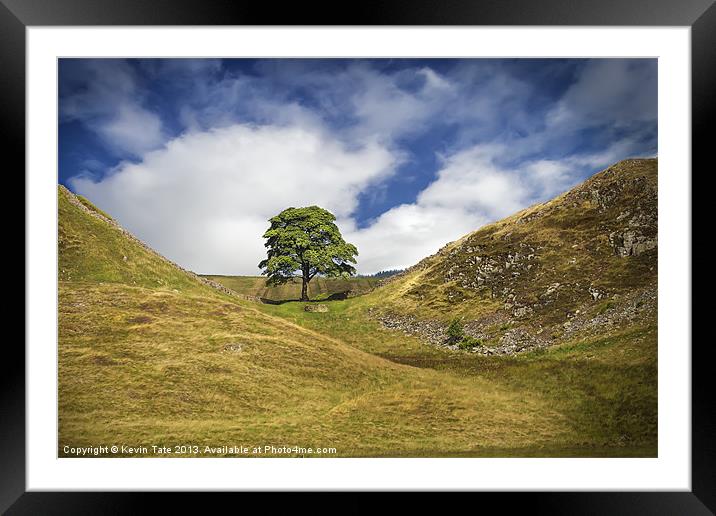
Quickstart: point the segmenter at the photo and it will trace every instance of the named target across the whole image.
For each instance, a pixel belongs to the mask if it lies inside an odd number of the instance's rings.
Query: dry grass
[[[68,202],[60,194],[59,366],[59,455],[65,455],[64,446],[133,445],[197,445],[204,456],[204,446],[243,445],[249,447],[271,445],[336,447],[336,456],[652,456],[656,455],[656,336],[654,328],[637,328],[599,340],[571,342],[542,354],[511,359],[481,357],[438,350],[397,332],[385,330],[365,316],[372,296],[329,302],[329,313],[306,313],[301,302],[267,306],[240,300],[209,288],[126,239],[120,232]]]
[[[531,207],[503,220],[486,226],[446,246],[438,253],[425,259],[412,271],[394,279],[372,297],[373,304],[383,310],[415,315],[420,318],[447,321],[457,316],[476,320],[495,313],[503,307],[505,300],[501,290],[507,286],[520,304],[536,307],[531,321],[532,325],[550,326],[563,323],[565,312],[586,306],[592,301],[588,288],[594,288],[614,296],[624,295],[655,283],[657,275],[657,248],[627,259],[617,256],[609,242],[609,233],[626,229],[630,218],[656,213],[657,163],[655,159],[622,161],[595,176],[582,185],[548,202]],[[534,255],[529,270],[524,267],[505,269],[489,285],[464,287],[459,277],[469,282],[476,277],[475,257],[490,258],[504,265],[507,255]],[[555,283],[562,284],[559,292],[549,304],[539,305],[543,295]],[[656,219],[639,228],[648,236],[656,236]],[[594,191],[609,199],[600,204],[592,198]],[[515,278],[511,276],[515,271],[520,275]]]
[[[457,353],[429,346],[398,331],[385,330],[366,316],[366,309],[372,305],[372,299],[365,297],[330,303],[330,313],[314,314],[302,311],[300,303],[261,307],[266,311],[278,314],[299,325],[321,331],[369,353],[422,370],[436,373],[439,381],[433,388],[439,390],[454,381],[470,386],[451,402],[480,408],[476,413],[463,408],[458,426],[473,417],[480,419],[503,439],[499,418],[509,418],[515,435],[522,435],[523,441],[510,445],[496,443],[480,445],[478,454],[492,454],[491,445],[499,449],[501,454],[538,454],[541,447],[545,456],[574,454],[586,456],[643,454],[650,457],[656,453],[657,433],[657,334],[655,320],[640,326],[618,329],[607,335],[568,341],[548,349],[512,357],[492,357],[466,353]],[[538,414],[547,415],[548,425],[534,413],[527,424],[520,423],[519,415],[530,414],[529,402],[536,402]],[[480,395],[493,394],[487,406],[480,404]],[[479,429],[462,429],[475,435]],[[512,453],[506,449],[515,446]],[[527,405],[520,405],[522,398]]]
[[[336,447],[341,456],[463,454],[487,447],[517,447],[546,445],[569,429],[566,420],[539,396],[513,390],[478,376],[462,376],[397,363],[313,331],[240,302],[213,295],[193,295],[121,285],[64,284],[60,285],[59,409],[60,413],[60,446],[123,443],[220,445],[238,443],[250,446],[272,444]]]

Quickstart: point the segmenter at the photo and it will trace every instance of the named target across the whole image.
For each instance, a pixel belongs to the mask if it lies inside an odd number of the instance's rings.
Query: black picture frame
[[[0,127],[5,153],[19,170],[25,167],[25,30],[27,26],[102,25],[514,25],[691,26],[692,41],[692,171],[699,168],[705,174],[712,152],[707,130],[714,121],[716,84],[716,7],[713,0],[561,0],[443,1],[427,0],[338,3],[284,3],[279,7],[266,3],[213,0],[0,0]],[[559,514],[712,514],[716,509],[716,429],[710,380],[712,367],[708,357],[708,338],[692,345],[692,490],[688,492],[480,493],[480,508],[485,501],[498,503],[502,511],[527,506],[530,512]],[[12,514],[69,514],[140,513],[149,509],[148,502],[160,497],[166,513],[173,504],[186,511],[205,503],[189,501],[184,493],[87,493],[25,492],[25,353],[17,338],[5,340],[0,398],[0,510]],[[336,506],[325,493],[320,507],[341,507],[341,513],[373,508],[375,502],[353,495]],[[242,503],[261,502],[256,496],[243,493]],[[412,494],[411,501],[425,507],[423,494]],[[301,505],[301,495],[292,494],[290,505]],[[692,261],[692,270],[699,270],[698,258]],[[671,344],[689,347],[691,341]],[[271,495],[272,505],[281,499]],[[21,197],[16,190],[12,197]]]

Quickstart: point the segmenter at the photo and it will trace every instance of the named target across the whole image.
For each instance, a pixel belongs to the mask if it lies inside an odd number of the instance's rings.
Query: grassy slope
[[[646,449],[655,454],[657,438],[657,324],[655,311],[637,311],[635,317],[609,327],[572,335],[561,332],[566,315],[579,309],[585,320],[613,311],[635,293],[656,288],[657,249],[635,256],[617,257],[607,235],[632,228],[628,221],[637,219],[636,229],[648,238],[655,236],[657,160],[628,160],[617,164],[561,196],[467,235],[381,288],[362,297],[332,304],[330,314],[303,313],[298,306],[265,307],[299,324],[332,335],[356,347],[397,362],[437,371],[453,377],[478,377],[503,386],[537,395],[569,420],[570,435],[555,439],[565,450],[571,446]],[[459,314],[468,320],[487,320],[488,332],[499,336],[502,330],[522,326],[533,330],[544,325],[557,339],[551,348],[512,357],[491,357],[433,349],[397,331],[390,338],[366,313],[369,308],[446,321]],[[504,274],[486,283],[499,294],[493,297],[491,289],[474,289],[463,279],[475,276],[474,256],[490,257],[501,263],[506,256],[533,246],[537,257],[532,268],[522,267],[516,281]],[[506,286],[512,288],[517,300],[536,308],[529,318],[511,318],[499,293]],[[557,281],[562,287],[545,303],[544,292]],[[587,288],[597,289],[607,297],[594,300]],[[453,280],[444,281],[450,272]]]
[[[398,332],[384,330],[365,315],[374,294],[330,303],[330,313],[304,313],[303,304],[261,305],[233,298],[206,286],[130,240],[124,234],[73,204],[69,193],[60,190],[59,372],[60,454],[64,445],[130,444],[265,445],[334,446],[340,456],[604,456],[656,455],[656,390],[655,327],[635,327],[606,338],[569,342],[539,354],[528,354],[514,358],[478,356],[435,349]]]
[[[233,298],[203,285],[127,239],[125,235],[71,203],[68,192],[60,191],[59,378],[59,452],[65,444],[74,446],[106,444],[288,445],[337,447],[339,455],[361,456],[490,454],[501,448],[538,450],[545,445],[560,449],[575,442],[569,422],[542,395],[521,391],[476,375],[446,375],[439,371],[400,364],[287,320],[278,308],[300,310],[301,304],[291,303],[277,307],[258,305]],[[378,345],[380,332],[372,337]],[[415,340],[408,345],[420,348]]]
[[[301,326],[321,332],[367,352],[413,368],[438,374],[441,384],[435,386],[437,395],[443,383],[464,382],[470,386],[461,399],[453,398],[450,402],[454,409],[471,403],[488,393],[501,392],[478,417],[489,419],[500,413],[508,419],[520,396],[539,401],[550,421],[551,429],[542,422],[532,421],[527,424],[512,419],[509,430],[515,439],[513,446],[499,440],[490,444],[478,439],[473,442],[472,454],[490,456],[631,456],[655,456],[657,441],[657,382],[656,325],[650,323],[621,328],[608,335],[573,339],[547,349],[511,357],[484,356],[465,352],[454,352],[430,346],[398,331],[388,331],[366,315],[367,309],[374,304],[369,295],[330,303],[330,313],[306,313],[300,303],[261,306],[263,311],[283,317]],[[462,412],[458,410],[451,415],[455,425],[461,425]],[[496,427],[491,430],[501,434],[508,429]]]
[[[220,283],[239,293],[274,301],[299,300],[301,295],[301,281],[297,278],[283,285],[272,287],[266,286],[266,278],[261,276],[234,276],[206,275],[205,277]],[[357,295],[367,293],[377,286],[379,279],[375,278],[351,278],[347,280],[343,279],[326,278],[316,277],[309,284],[309,299],[314,300],[323,300],[333,295],[339,295],[351,291]]]
[[[444,323],[459,315],[466,324],[472,321],[487,338],[482,341],[492,347],[508,329],[519,328],[559,341],[566,337],[563,324],[577,313],[580,319],[588,320],[608,310],[615,312],[633,301],[634,296],[642,292],[655,291],[657,283],[657,249],[626,257],[617,256],[609,240],[609,234],[635,229],[649,239],[656,236],[657,159],[623,161],[594,176],[574,189],[548,202],[534,206],[463,237],[391,281],[384,287],[368,295],[367,301],[380,311],[411,315],[421,319],[433,319]],[[479,266],[491,260],[500,270],[478,285]],[[656,310],[639,315],[635,324],[645,327],[656,325]],[[512,311],[515,306],[526,307],[533,312],[517,318]],[[520,257],[510,268],[503,267],[507,260],[519,253]],[[604,297],[594,300],[589,289],[597,291]],[[552,285],[560,285],[551,293]]]
[[[59,291],[59,380],[60,442],[75,445],[112,441],[132,443],[138,440],[198,443],[219,435],[223,439],[263,435],[263,439],[283,437],[274,427],[286,427],[287,437],[301,415],[323,412],[358,393],[403,380],[394,364],[257,311],[254,304],[234,299],[206,286],[130,240],[116,228],[78,208],[67,191],[59,191],[59,221],[60,280]],[[243,348],[239,353],[232,351],[237,344]]]

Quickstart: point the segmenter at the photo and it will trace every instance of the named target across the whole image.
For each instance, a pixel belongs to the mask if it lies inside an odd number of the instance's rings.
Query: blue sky
[[[456,238],[525,207],[552,197],[619,159],[657,155],[657,61],[651,59],[169,59],[61,59],[59,67],[59,181],[112,214],[124,226],[172,260],[199,273],[254,274],[264,253],[261,237],[269,217],[289,206],[321,205],[335,213],[344,236],[359,247],[359,271],[365,273],[409,266]]]

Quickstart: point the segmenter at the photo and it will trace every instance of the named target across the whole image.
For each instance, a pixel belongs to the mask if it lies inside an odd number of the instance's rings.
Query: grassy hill
[[[239,293],[249,296],[253,296],[268,301],[280,301],[299,300],[301,296],[301,280],[297,278],[283,285],[275,286],[266,286],[266,277],[258,276],[237,276],[205,275],[205,277],[221,284]],[[380,279],[369,277],[359,277],[347,279],[315,277],[309,284],[308,294],[310,299],[316,301],[329,299],[350,297],[367,293],[373,290],[379,283]]]
[[[322,314],[304,312],[301,302],[262,306],[263,310],[301,326],[330,336],[368,353],[430,374],[434,381],[429,388],[395,394],[395,417],[385,429],[388,436],[391,425],[411,419],[416,437],[434,429],[432,441],[440,444],[431,451],[394,453],[386,455],[485,456],[595,457],[602,456],[657,456],[657,329],[655,324],[627,326],[603,334],[573,335],[548,347],[507,355],[487,355],[427,345],[423,340],[398,329],[389,330],[370,315],[374,294],[330,303],[330,313]],[[370,422],[383,417],[372,408],[381,401],[368,397],[353,416]],[[465,387],[458,393],[446,387],[454,382]],[[416,410],[425,410],[422,417],[413,417]]]
[[[548,202],[534,206],[498,222],[484,227],[450,244],[403,273],[393,277],[372,298],[375,314],[387,324],[419,334],[436,343],[443,339],[447,322],[456,317],[462,318],[466,330],[490,348],[518,340],[518,345],[545,346],[588,330],[600,333],[626,325],[656,324],[657,254],[657,159],[624,160],[597,174],[574,189]]]
[[[75,446],[112,442],[182,443],[209,444],[233,442],[316,444],[309,437],[324,420],[329,410],[363,392],[405,382],[399,366],[257,310],[255,305],[215,289],[148,249],[61,186],[59,193],[59,410],[60,454],[64,444]],[[332,445],[346,443],[337,438]]]
[[[228,450],[206,451],[223,445],[329,447],[341,456],[656,456],[656,322],[648,302],[642,302],[631,320],[615,318],[635,292],[647,292],[655,277],[630,272],[633,263],[641,272],[655,265],[655,249],[639,249],[637,255],[608,258],[614,274],[596,286],[608,295],[592,301],[576,289],[573,300],[601,313],[589,319],[567,318],[548,327],[563,329],[546,347],[526,348],[524,352],[495,356],[426,345],[424,334],[407,327],[386,328],[385,317],[411,317],[421,325],[443,327],[454,311],[481,324],[481,316],[513,314],[501,298],[488,298],[452,279],[444,281],[448,270],[474,254],[461,246],[482,245],[480,255],[502,256],[507,224],[521,225],[541,219],[544,234],[524,232],[519,242],[547,242],[561,235],[593,234],[589,220],[596,221],[595,239],[613,227],[585,209],[566,213],[549,203],[520,214],[535,218],[518,223],[514,217],[468,236],[369,294],[331,302],[327,313],[305,313],[303,303],[264,304],[251,301],[174,265],[141,243],[93,206],[59,187],[59,455],[70,455],[63,447],[124,443],[198,446],[189,456],[233,455]],[[626,217],[641,220],[654,172],[643,171],[642,194],[628,179],[617,183],[603,210],[621,216],[609,202],[626,203],[621,190],[631,191],[639,210]],[[540,286],[554,275],[578,274],[574,269],[555,270],[564,262],[554,247],[537,248],[540,275],[530,280]],[[490,324],[506,333],[519,323],[528,331],[555,318],[558,308],[535,309],[529,318]],[[612,237],[617,246],[632,249],[652,234],[639,226],[640,234]],[[261,287],[257,278],[235,278],[233,286],[245,294]],[[558,224],[558,214],[587,218],[582,222]],[[446,295],[450,288],[465,290],[467,302]],[[121,452],[120,456],[154,456],[150,449]],[[528,295],[517,282],[501,280],[518,294]],[[600,317],[616,322],[605,326],[587,324]],[[607,192],[599,185],[595,204]],[[588,253],[568,250],[579,260]],[[563,328],[569,320],[578,330]],[[297,451],[289,455],[318,455]]]
[[[162,287],[181,291],[196,290],[201,286],[200,280],[158,255],[116,224],[109,216],[92,205],[88,200],[74,195],[61,185],[58,192],[58,243],[59,265],[58,273],[60,282],[120,283],[140,287],[151,288]]]

